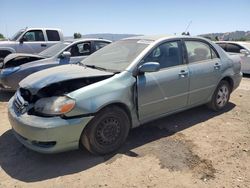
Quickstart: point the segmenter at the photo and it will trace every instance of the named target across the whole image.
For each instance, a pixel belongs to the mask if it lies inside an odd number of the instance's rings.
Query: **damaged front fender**
[[[74,109],[70,112],[64,115],[69,116],[77,116],[87,114],[94,114],[102,109],[107,106],[114,104],[121,104],[127,107],[127,108],[130,113],[129,115],[131,119],[133,127],[139,126],[139,122],[137,117],[135,95],[136,95],[135,88],[136,79],[132,75],[130,72],[124,72],[117,74],[112,77],[88,86],[79,89],[66,95],[76,100],[76,105]]]

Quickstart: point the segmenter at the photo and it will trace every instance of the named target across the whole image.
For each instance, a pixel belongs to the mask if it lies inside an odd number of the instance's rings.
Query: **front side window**
[[[91,53],[91,43],[89,42],[82,42],[84,43],[79,43],[74,45],[67,50],[68,51],[71,53],[71,57],[82,56],[90,55]]]
[[[23,37],[23,41],[30,41],[28,42],[37,41],[44,41],[44,36],[42,31],[40,30],[31,30],[33,31],[29,31],[25,33]]]
[[[185,41],[185,43],[188,55],[188,59],[189,63],[204,61],[216,58],[218,58],[218,56],[216,52],[207,44],[203,42],[197,41]]]
[[[47,34],[48,41],[60,41],[60,37],[58,31],[54,30],[46,30],[46,34]]]
[[[174,66],[181,65],[182,63],[181,48],[182,50],[180,41],[176,41],[172,42],[167,42],[160,45],[153,50],[144,60],[144,62],[157,62],[159,63],[161,68],[165,68]]]

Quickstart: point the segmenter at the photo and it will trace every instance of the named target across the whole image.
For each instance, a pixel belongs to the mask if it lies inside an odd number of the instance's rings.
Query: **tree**
[[[0,38],[4,38],[4,35],[0,33]]]
[[[81,33],[74,33],[74,39],[81,38],[82,37]]]
[[[217,35],[215,38],[215,41],[219,41],[219,37]]]

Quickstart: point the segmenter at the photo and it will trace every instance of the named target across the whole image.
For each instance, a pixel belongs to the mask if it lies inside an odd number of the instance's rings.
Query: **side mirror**
[[[20,45],[21,44],[26,40],[22,37],[20,40],[19,40]]]
[[[149,62],[145,63],[140,66],[139,67],[139,73],[152,72],[156,72],[160,70],[160,64],[157,62]]]
[[[24,35],[20,40],[19,42],[22,43],[25,41],[28,41],[27,37]]]
[[[71,53],[67,51],[64,51],[61,55],[60,57],[63,58],[70,58],[71,57]]]
[[[240,52],[240,53],[246,55],[244,56],[248,56],[250,53],[250,52],[245,49],[241,49]]]

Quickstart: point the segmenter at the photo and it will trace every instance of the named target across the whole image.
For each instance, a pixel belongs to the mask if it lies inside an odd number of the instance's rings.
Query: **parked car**
[[[2,62],[5,57],[9,54],[14,53],[31,53],[33,54],[38,53],[55,44],[59,42],[62,42],[64,39],[62,32],[60,29],[50,28],[25,28],[27,29],[22,29],[16,33],[13,37],[6,41],[0,41],[0,62]]]
[[[199,105],[206,104],[215,111],[224,109],[228,102],[232,91],[239,86],[242,77],[240,61],[240,57],[227,55],[219,46],[203,38],[183,36],[143,36],[118,41],[111,44],[91,55],[79,64],[64,65],[52,68],[32,74],[20,82],[20,87],[10,100],[8,105],[9,119],[17,139],[27,147],[38,152],[49,153],[59,152],[78,148],[81,145],[85,146],[91,153],[104,154],[112,152],[119,148],[126,139],[130,129],[164,116],[185,110]]]
[[[218,41],[220,42],[215,42],[227,52],[232,55],[240,55],[242,60],[241,71],[245,74],[250,74],[250,42],[244,42],[226,41]]]
[[[53,67],[70,63],[78,63],[89,55],[103,47],[111,43],[111,41],[103,39],[81,39],[73,42],[62,42],[55,45],[49,48],[42,52],[38,55],[26,54],[12,54],[6,57],[4,64],[4,69],[1,70],[0,75],[0,89],[5,90],[11,91],[15,91],[18,87],[18,83],[24,78],[29,75],[35,72],[52,67]],[[37,58],[42,60],[33,61],[26,63],[27,59],[29,62],[30,58],[33,59]]]

